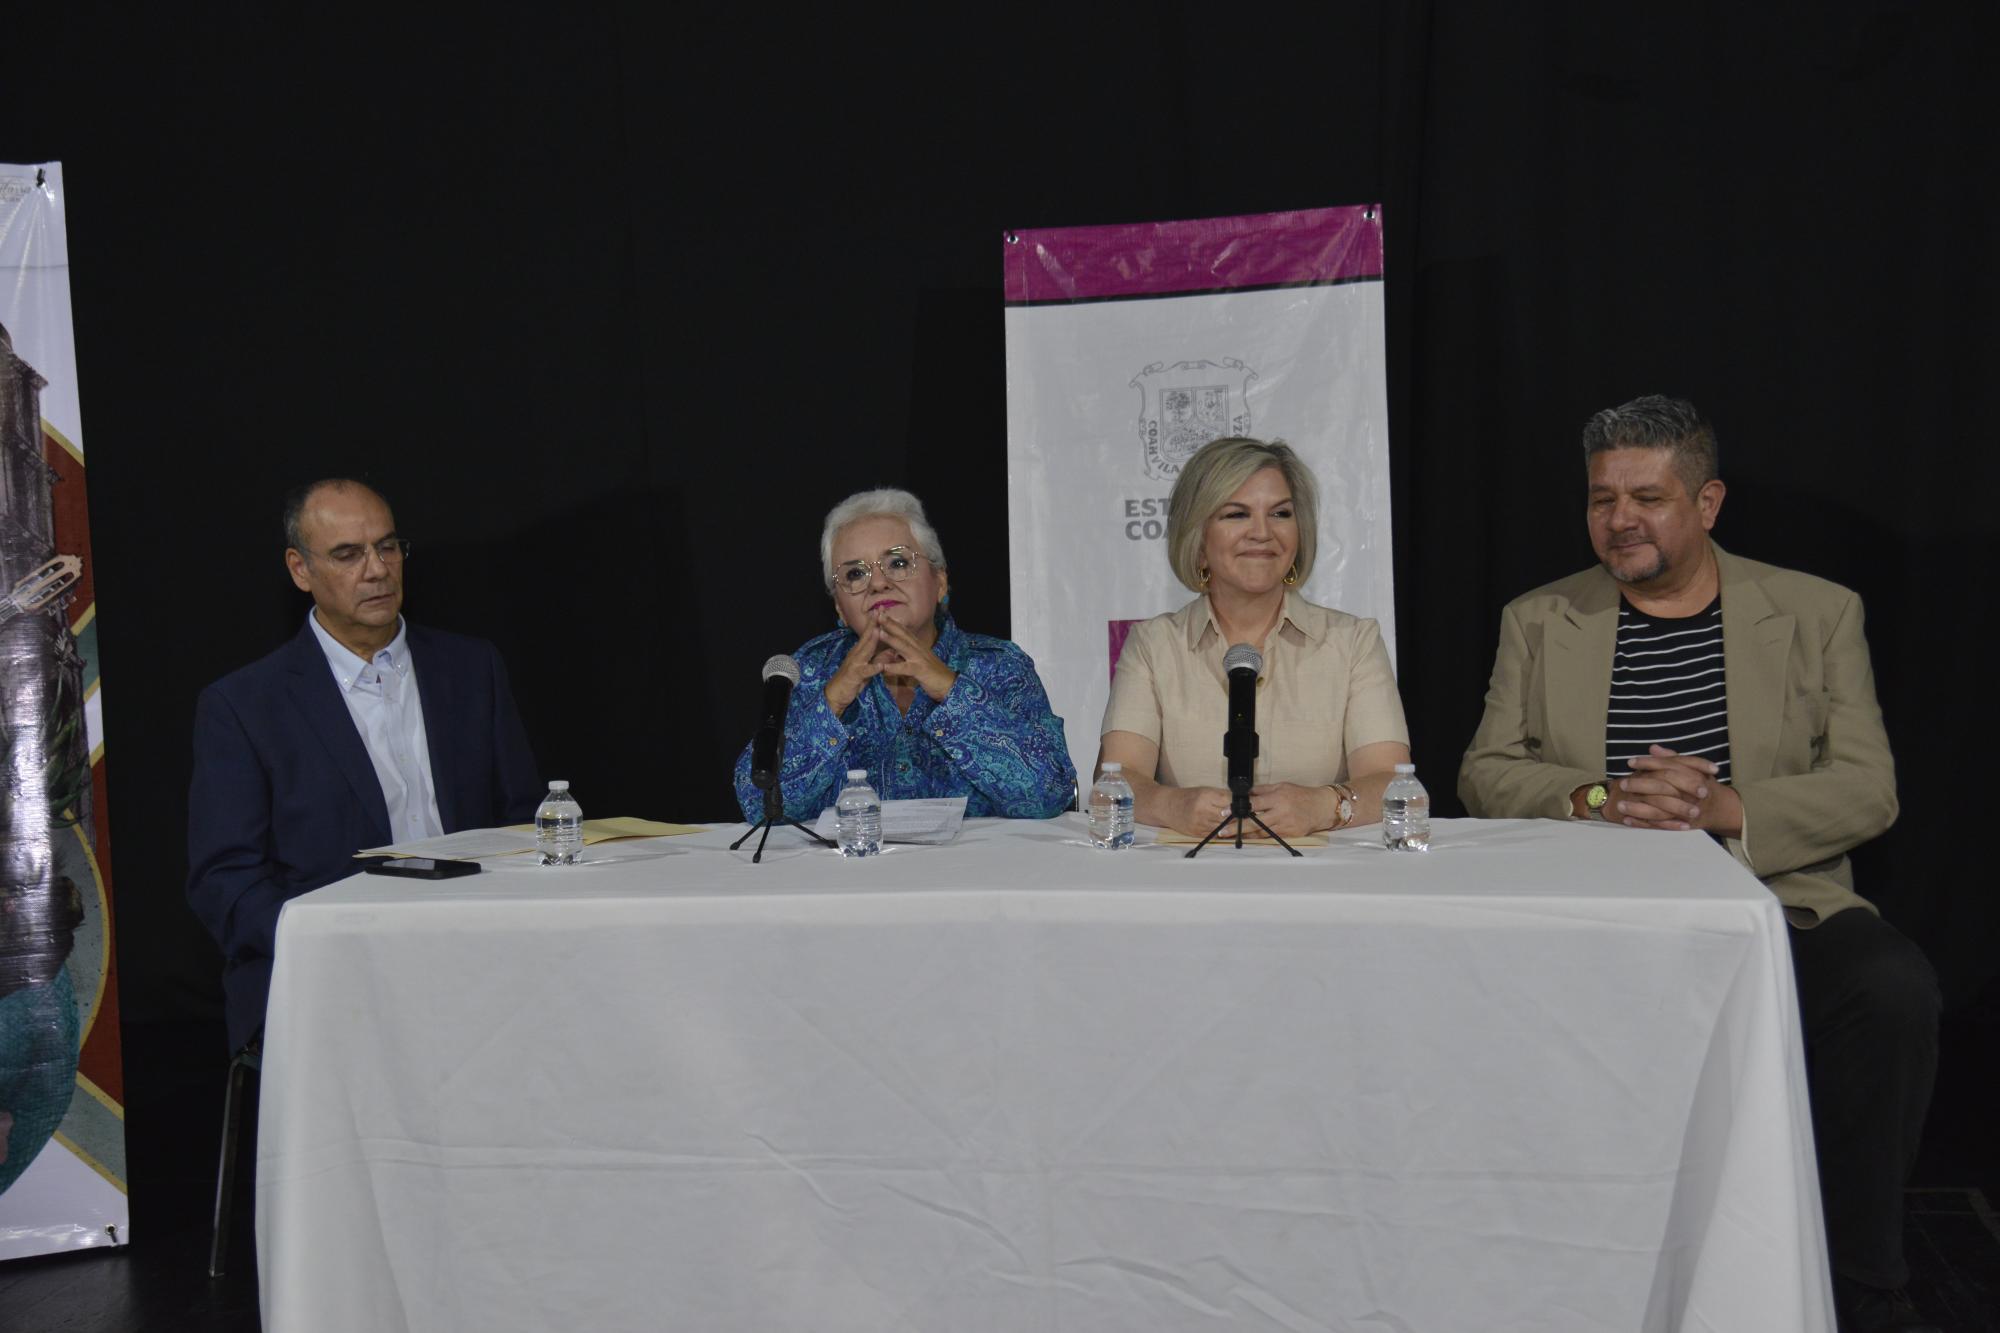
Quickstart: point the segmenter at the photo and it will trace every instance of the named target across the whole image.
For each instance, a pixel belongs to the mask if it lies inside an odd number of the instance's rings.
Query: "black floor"
[[[1912,1188],[1906,1194],[1906,1254],[1913,1273],[1911,1291],[1925,1311],[1959,1333],[2000,1333],[2000,1058],[2000,1006],[1945,1021],[1942,1031],[1938,1083]]]
[[[254,1142],[247,1142],[224,1278],[207,1277],[215,1176],[227,1062],[224,1036],[218,1025],[130,1025],[125,1029],[126,1118],[131,1244],[113,1252],[95,1251],[0,1263],[0,1333],[257,1333],[259,1326],[249,1165],[254,1162]]]
[[[133,1243],[121,1250],[0,1263],[0,1333],[254,1333],[259,1329],[249,1173],[241,1180],[226,1275],[213,1281],[206,1274],[215,1170],[226,1062],[218,1028],[150,1025],[126,1031],[127,1119]],[[2000,1333],[2000,1131],[2000,1013],[1952,1019],[1945,1027],[1938,1089],[1914,1186],[1908,1193],[1908,1253],[1913,1270],[1912,1295],[1954,1333]]]

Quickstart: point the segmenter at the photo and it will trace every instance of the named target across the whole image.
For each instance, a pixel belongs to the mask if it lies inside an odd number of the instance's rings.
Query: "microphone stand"
[[[1252,811],[1249,792],[1250,784],[1248,777],[1235,777],[1230,780],[1231,810],[1209,835],[1185,854],[1185,859],[1191,859],[1219,835],[1233,819],[1237,825],[1234,844],[1240,850],[1243,846],[1242,822],[1247,819],[1293,856],[1302,858],[1302,854],[1271,829]]]
[[[785,824],[798,829],[823,846],[831,848],[838,845],[795,819],[788,818],[784,812],[775,763],[771,772],[761,778],[753,773],[753,781],[764,792],[764,818],[728,847],[732,851],[737,850],[755,833],[763,830],[752,859],[754,864],[759,863],[771,828],[778,824]]]

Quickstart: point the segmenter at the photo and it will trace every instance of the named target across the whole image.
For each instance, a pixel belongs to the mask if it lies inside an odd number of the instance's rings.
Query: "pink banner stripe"
[[[1109,660],[1109,674],[1114,680],[1118,662],[1122,654],[1122,650],[1133,628],[1143,622],[1139,620],[1113,620],[1107,622],[1108,630]]]
[[[1381,206],[1357,206],[1174,222],[1031,230],[1007,233],[1003,239],[1005,300],[1009,304],[1099,300],[1379,279],[1384,271]]]

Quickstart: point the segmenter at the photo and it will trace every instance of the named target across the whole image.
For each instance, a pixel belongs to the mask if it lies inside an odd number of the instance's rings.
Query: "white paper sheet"
[[[452,859],[476,859],[517,855],[535,850],[534,833],[507,829],[473,829],[361,851],[356,856],[416,856]]]
[[[967,802],[964,797],[885,801],[882,808],[884,842],[933,845],[947,844],[955,840],[962,825]],[[829,806],[819,817],[815,829],[823,837],[836,838],[838,822],[835,810]]]

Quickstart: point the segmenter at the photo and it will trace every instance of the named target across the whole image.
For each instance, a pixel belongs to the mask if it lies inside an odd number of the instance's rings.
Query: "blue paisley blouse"
[[[961,631],[947,614],[941,612],[934,651],[958,676],[942,702],[919,690],[908,714],[900,713],[882,677],[871,678],[843,715],[833,714],[823,690],[857,640],[845,626],[810,640],[795,653],[802,677],[791,696],[779,782],[787,815],[809,823],[834,802],[848,768],[864,768],[882,800],[967,796],[967,817],[1048,818],[1070,808],[1076,775],[1068,750],[1062,720],[1053,714],[1031,658],[1012,642]],[[762,819],[764,795],[751,783],[751,747],[746,745],[735,767],[735,787],[746,818]]]

